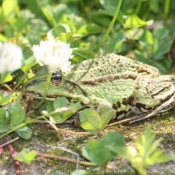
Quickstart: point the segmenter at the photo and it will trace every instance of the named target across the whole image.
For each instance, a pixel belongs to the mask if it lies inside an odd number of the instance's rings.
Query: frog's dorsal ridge
[[[92,59],[86,60],[78,64],[72,66],[72,70],[66,74],[65,75],[66,79],[67,78],[72,80],[70,81],[81,82],[88,85],[88,81],[90,84],[96,84],[92,82],[94,81],[95,82],[99,82],[104,81],[107,79],[114,79],[122,77],[122,78],[126,78],[130,77],[134,79],[138,76],[137,75],[141,73],[146,74],[150,74],[159,75],[160,73],[158,69],[156,68],[142,63],[123,56],[112,53],[95,59]]]

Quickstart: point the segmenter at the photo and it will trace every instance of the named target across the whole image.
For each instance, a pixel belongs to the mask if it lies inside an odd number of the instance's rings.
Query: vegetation
[[[34,76],[39,66],[43,63],[36,60],[34,50],[34,46],[39,45],[41,41],[46,41],[50,39],[54,39],[63,43],[69,43],[72,50],[71,64],[79,63],[84,60],[101,56],[112,52],[129,57],[156,67],[165,75],[174,66],[175,34],[175,26],[173,23],[175,16],[175,3],[170,0],[139,0],[135,1],[131,0],[96,0],[92,1],[78,0],[32,0],[28,1],[18,0],[1,0],[0,3],[0,71],[0,139],[5,142],[4,138],[18,135],[23,139],[30,139],[32,136],[32,126],[36,123],[48,123],[57,133],[58,129],[55,123],[61,124],[82,107],[80,103],[76,103],[68,104],[66,98],[58,98],[53,102],[48,102],[42,105],[45,100],[43,97],[40,109],[33,112],[31,106],[27,114],[24,108],[26,100],[22,95],[22,87],[28,79]],[[118,155],[130,161],[133,168],[137,170],[139,174],[146,174],[146,167],[158,163],[164,163],[175,158],[169,155],[164,155],[162,151],[156,151],[161,139],[154,141],[155,137],[151,132],[150,127],[147,127],[140,140],[136,140],[137,149],[133,148],[127,148],[125,145],[125,140],[123,136],[117,133],[110,133],[100,140],[90,140],[82,149],[82,156],[92,162],[78,162],[88,166],[98,166],[104,169],[108,162],[115,159]],[[15,157],[15,162],[16,160],[30,164],[36,156],[42,156],[36,152],[25,149]],[[84,130],[94,133],[98,133],[101,128],[99,130],[98,126],[101,119],[89,122],[95,126],[89,129],[89,123],[83,123],[83,117],[89,113],[99,118],[98,114],[95,113],[89,109],[89,111],[84,111],[81,116]],[[12,55],[17,58],[18,62],[11,59]],[[79,174],[89,174],[85,171],[79,171]],[[5,45],[5,43],[13,43],[13,46],[9,45]],[[4,56],[9,56],[9,62]],[[46,78],[50,81],[51,75]],[[36,117],[31,119],[31,114]],[[71,174],[78,174],[78,171]],[[102,127],[106,127],[106,122]],[[48,90],[46,86],[46,94]],[[82,132],[79,134],[87,134]],[[137,167],[138,163],[141,166]],[[7,47],[11,48],[5,50]]]

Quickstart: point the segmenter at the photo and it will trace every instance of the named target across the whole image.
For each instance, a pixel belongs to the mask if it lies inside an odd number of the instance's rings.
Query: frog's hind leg
[[[133,117],[131,119],[130,123],[134,123],[134,122],[150,118],[151,117],[161,114],[165,114],[166,113],[172,109],[175,108],[175,93],[171,98],[163,103],[159,106],[149,113],[148,113],[141,115]]]

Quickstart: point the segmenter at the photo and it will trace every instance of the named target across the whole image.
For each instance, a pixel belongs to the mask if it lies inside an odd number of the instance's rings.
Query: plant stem
[[[64,160],[68,162],[77,163],[84,165],[91,166],[98,166],[96,164],[91,162],[79,161],[69,158],[61,156],[52,155],[48,154],[45,154],[37,152],[37,156],[43,157],[46,158],[55,158],[60,160]]]
[[[136,10],[135,14],[136,13],[138,15],[140,11],[141,6],[143,2],[143,0],[139,0]]]
[[[13,92],[18,88],[27,77],[26,73],[24,76],[23,74],[23,76],[18,82],[13,89]]]
[[[98,49],[104,42],[107,38],[110,32],[111,31],[116,20],[121,6],[122,0],[119,0],[115,13],[111,22],[105,34],[102,39],[97,46],[93,49],[94,51]]]
[[[170,0],[165,0],[164,11],[164,17],[163,21],[164,27],[166,24],[166,22],[169,10],[170,6]]]
[[[26,122],[22,123],[11,129],[7,132],[1,135],[0,134],[0,139],[1,139],[11,133],[25,126],[30,123],[32,123],[36,120],[43,118],[43,116],[40,116],[34,119],[29,120]]]
[[[49,73],[46,80],[44,92],[43,96],[41,100],[37,106],[33,108],[36,109],[37,109],[41,107],[45,100],[48,93],[50,82],[52,74],[50,73]]]

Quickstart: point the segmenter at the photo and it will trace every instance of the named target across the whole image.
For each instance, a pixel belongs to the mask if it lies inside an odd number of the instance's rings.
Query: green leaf
[[[54,109],[65,107],[67,106],[67,99],[64,97],[58,97],[58,99],[57,97],[53,103]]]
[[[99,25],[95,24],[86,24],[82,26],[77,32],[77,34],[79,34],[83,36],[89,35],[90,34],[99,33],[101,31],[101,27]]]
[[[110,132],[112,133],[108,133],[103,139],[102,138],[100,142],[104,144],[105,146],[109,146],[108,145],[115,147],[116,145],[117,147],[120,146],[122,147],[125,146],[125,140],[123,136],[123,135],[120,134],[116,132]]]
[[[153,165],[159,163],[165,163],[171,160],[174,160],[175,158],[175,156],[166,154],[163,154],[163,150],[159,150],[155,152],[146,160],[146,165]]]
[[[99,0],[99,2],[100,2],[103,7],[104,5],[104,7],[108,5],[112,7],[115,6],[115,8],[118,4],[118,0],[117,1],[111,0]]]
[[[43,107],[42,106],[40,111],[45,110],[43,108],[45,108],[49,113],[55,110],[54,105],[53,107],[53,102],[51,101],[46,101],[46,102],[43,106]]]
[[[159,62],[154,62],[153,66],[157,67],[160,71],[162,74],[166,74],[169,69],[170,69],[172,64],[171,60],[167,59],[169,58],[164,57],[163,59],[159,60]]]
[[[77,48],[75,49],[74,47],[73,52],[74,53],[86,59],[90,59],[95,57],[95,53],[89,50],[82,50]]]
[[[134,51],[134,56],[136,57],[138,61],[148,64],[151,64],[149,63],[153,60],[149,59],[146,59],[146,57],[141,51],[137,50]]]
[[[101,130],[105,128],[105,127],[111,120],[116,114],[116,112],[113,108],[112,109],[110,105],[102,102],[98,105],[98,109],[97,107],[98,112],[101,117],[101,123],[99,123]]]
[[[54,111],[53,102],[54,101],[46,101],[44,104],[44,106],[43,104],[39,110],[39,111],[42,115],[42,111],[45,110],[50,113],[50,112]]]
[[[160,10],[159,4],[160,6],[159,1],[160,0],[152,0],[154,1],[149,1],[149,6],[150,10],[156,13],[158,13]]]
[[[18,125],[18,124],[22,123],[25,119],[25,112],[23,108],[21,107],[15,111],[12,111],[9,116],[10,118],[10,126]]]
[[[1,124],[0,122],[0,133],[2,133],[6,132],[10,129],[9,124]]]
[[[25,139],[29,139],[31,137],[32,133],[32,131],[29,127],[25,126],[26,127],[23,127],[15,131],[16,133],[17,131],[18,135]]]
[[[8,40],[6,36],[1,33],[0,34],[0,41],[3,42],[8,42]],[[0,14],[0,22],[1,20],[1,12]],[[0,7],[0,9],[1,9],[1,8]]]
[[[109,149],[110,150],[116,154],[117,155],[119,155],[128,160],[132,162],[133,161],[135,161],[135,159],[138,154],[135,148],[133,147],[126,147],[128,148],[124,147],[117,147],[117,149],[114,147],[109,145],[108,147]]]
[[[24,73],[28,72],[36,63],[35,64],[35,60],[34,56],[32,56],[28,57],[28,58],[24,60],[24,64],[25,64],[21,69]]]
[[[62,4],[58,3],[58,4],[55,8],[54,6],[53,12],[54,10],[54,17],[57,23],[58,22],[59,22],[63,16],[64,15],[65,15],[67,10],[69,9],[67,5],[66,4]]]
[[[118,32],[113,39],[112,42],[115,42],[113,43],[115,51],[118,53],[122,52],[123,51],[127,50],[127,43],[124,42],[124,41],[126,37],[124,33],[122,32]]]
[[[27,164],[30,165],[33,160],[35,159],[36,155],[37,155],[35,151],[31,151],[28,149],[23,149],[22,151],[17,154],[15,158],[19,161]]]
[[[3,16],[6,18],[10,16],[16,9],[18,6],[18,1],[16,0],[11,1],[13,0],[3,0],[2,7]]]
[[[99,12],[98,10],[99,14],[97,14],[91,17],[92,20],[98,24],[102,26],[108,27],[108,26],[110,22],[110,18],[107,16],[102,15],[99,13],[104,13],[99,10]],[[113,16],[114,13],[113,12],[111,16]]]
[[[67,107],[64,107],[56,109],[55,111],[50,114],[50,116],[54,119],[57,124],[61,124],[62,123],[69,118],[74,114],[80,110],[81,108],[82,110],[82,105],[80,103],[76,103],[74,104],[73,104]]]
[[[125,27],[128,28],[137,28],[142,27],[147,25],[151,25],[153,22],[153,20],[148,21],[146,22],[142,20],[137,16],[134,14],[132,15],[130,15],[125,22]]]
[[[6,116],[7,111],[3,108],[0,108],[0,133],[7,132],[9,129],[9,122],[7,117]]]
[[[111,150],[111,148],[115,150],[119,149],[119,147],[124,147],[125,145],[125,140],[123,136],[123,135],[120,134],[116,132],[111,132],[113,133],[108,133],[104,138],[100,140],[100,144],[101,142],[104,146],[104,147],[108,149],[108,150]],[[110,156],[110,160],[112,160],[117,156],[116,152],[110,151],[111,155]],[[110,149],[109,148],[110,146]]]
[[[101,117],[99,115],[95,110],[89,109],[85,109],[80,113],[80,117],[79,118],[81,123],[81,127],[87,131],[90,132],[94,133],[99,131],[100,129],[101,131],[101,127],[100,125],[101,121]]]
[[[8,73],[3,73],[2,75],[1,73],[1,78],[0,83],[3,84],[12,80],[14,78]]]
[[[152,34],[149,30],[144,30],[144,32],[142,36],[141,37],[139,42],[143,42],[148,45],[148,44],[152,46],[154,43],[154,38]]]
[[[164,42],[159,45],[158,46],[157,50],[153,53],[153,58],[154,56],[155,60],[159,60],[163,59],[163,55],[164,55],[169,52],[171,48],[171,43],[172,43],[169,39],[169,41]]]
[[[8,95],[4,94],[6,95],[0,96],[0,105],[2,106],[6,105],[12,101],[12,98]]]
[[[159,40],[163,40],[168,36],[170,32],[167,28],[163,27],[156,27],[153,32],[153,34],[154,38]]]
[[[142,138],[136,141],[136,142],[139,153],[141,157],[144,157],[145,155],[150,156],[150,155],[157,147],[160,141],[161,140],[157,140],[157,141],[153,143],[155,137],[154,133],[153,135],[151,131],[151,127],[152,126],[148,125],[145,130],[144,133],[145,134],[140,137]]]
[[[81,123],[81,127],[87,131],[90,132],[94,133],[100,131],[104,129],[104,128],[114,116],[115,114],[115,110],[110,107],[112,106],[109,106],[106,104],[102,102],[101,102],[96,110],[97,111],[90,109],[84,109],[81,113],[79,118]]]
[[[69,43],[73,40],[73,36],[74,32],[68,32],[66,33],[61,33],[59,38],[58,36],[58,38],[59,40],[64,42]]]
[[[92,162],[93,162],[98,165],[101,166],[105,165],[110,159],[110,157],[111,153],[105,148],[103,144],[96,140],[92,140],[88,142],[85,147],[82,148],[82,154],[84,157]]]
[[[115,13],[116,9],[116,6],[106,5],[105,7],[105,11],[104,9],[99,9],[98,12],[100,14],[107,15],[113,17]],[[119,23],[123,23],[125,18],[125,17],[121,10],[120,10],[118,14],[117,20],[121,22]],[[107,24],[109,24],[108,22]]]
[[[41,9],[42,12],[48,20],[52,26],[55,26],[56,24],[56,22],[53,16],[53,11],[51,6],[48,5],[42,8]]]
[[[4,125],[8,124],[8,120],[6,116],[6,112],[7,112],[4,108],[0,108],[0,124]]]
[[[47,37],[50,39],[54,39],[60,36],[61,33],[66,33],[66,30],[64,26],[59,24],[60,25],[57,25],[47,33]]]

